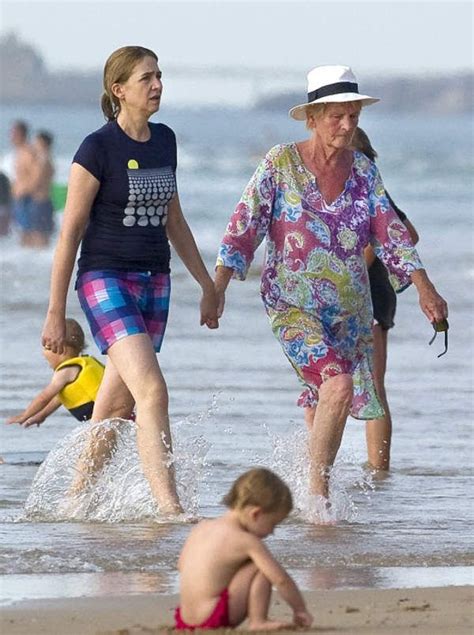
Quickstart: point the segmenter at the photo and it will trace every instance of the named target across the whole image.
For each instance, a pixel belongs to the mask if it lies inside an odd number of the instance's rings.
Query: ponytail
[[[114,121],[118,113],[118,109],[110,98],[108,94],[104,91],[101,98],[101,108],[105,117],[108,122]]]

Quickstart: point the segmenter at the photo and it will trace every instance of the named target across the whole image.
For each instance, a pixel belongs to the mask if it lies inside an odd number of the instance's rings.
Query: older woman
[[[231,218],[221,245],[217,262],[215,284],[219,302],[219,316],[223,311],[225,290],[231,278],[244,279],[257,247],[266,236],[267,242],[266,260],[262,275],[261,294],[274,333],[305,388],[298,403],[305,407],[317,406],[309,423],[310,471],[310,492],[328,498],[329,472],[339,448],[348,414],[360,419],[372,419],[384,414],[375,393],[371,370],[372,350],[372,309],[364,248],[369,242],[390,273],[392,284],[400,291],[412,282],[417,286],[421,308],[431,322],[447,317],[447,306],[427,277],[406,228],[390,206],[377,167],[361,153],[350,149],[353,134],[358,124],[361,107],[379,100],[359,93],[356,80],[350,68],[342,66],[320,66],[308,73],[308,102],[292,108],[289,115],[306,122],[312,136],[306,141],[278,145],[270,150],[257,168]]]

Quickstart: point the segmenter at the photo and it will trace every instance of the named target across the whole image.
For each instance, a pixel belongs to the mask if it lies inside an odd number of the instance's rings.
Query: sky
[[[347,64],[360,72],[373,74],[414,73],[433,73],[467,69],[472,66],[473,43],[472,2],[402,1],[329,1],[309,0],[305,2],[268,0],[202,2],[174,0],[170,2],[155,0],[148,2],[124,0],[90,2],[67,0],[52,2],[33,0],[1,0],[1,33],[14,31],[24,40],[36,46],[51,70],[70,68],[87,70],[101,69],[106,58],[114,49],[127,44],[140,44],[156,50],[162,63],[177,67],[203,67],[230,66],[245,69],[263,68],[276,73],[287,73],[290,69],[304,74],[315,65],[339,63]]]

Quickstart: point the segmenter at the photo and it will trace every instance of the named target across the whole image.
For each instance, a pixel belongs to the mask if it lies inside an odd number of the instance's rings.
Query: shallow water
[[[163,522],[152,502],[137,462],[133,425],[121,424],[121,448],[90,496],[71,514],[62,508],[74,457],[87,430],[60,410],[38,429],[0,425],[1,454],[6,462],[0,466],[1,591],[4,602],[20,598],[176,591],[176,559],[191,522],[200,516],[217,515],[222,509],[219,502],[236,476],[253,464],[269,465],[287,480],[295,493],[296,510],[269,540],[271,548],[304,588],[377,587],[472,583],[473,550],[472,543],[472,288],[474,269],[472,258],[472,191],[468,178],[471,144],[464,120],[371,119],[364,126],[375,139],[388,189],[414,222],[421,236],[420,253],[433,279],[450,304],[450,349],[447,355],[437,360],[442,341],[427,346],[433,330],[418,309],[415,290],[409,289],[400,297],[396,328],[390,333],[388,391],[394,418],[393,469],[386,478],[377,478],[365,469],[364,423],[349,420],[333,478],[335,525],[317,526],[310,522],[311,501],[306,498],[306,443],[302,414],[295,404],[300,388],[269,329],[258,294],[259,251],[252,274],[246,283],[231,283],[221,327],[216,333],[201,329],[198,323],[198,290],[174,256],[172,303],[169,325],[160,360],[169,388],[178,480],[187,513],[180,523]],[[237,112],[221,115],[205,111],[201,113],[178,113],[166,119],[182,137],[178,180],[184,209],[209,267],[228,216],[261,151],[277,142],[296,137],[294,124],[281,117],[255,115],[255,131],[247,126],[252,114]],[[46,308],[52,249],[37,254],[19,248],[15,237],[0,239],[2,275],[0,418],[18,411],[48,380],[50,372],[41,355],[39,337]],[[75,296],[71,291],[68,314],[85,324]],[[77,143],[92,113],[78,117]],[[61,153],[65,159],[77,141],[62,144]],[[59,137],[64,120],[56,116]],[[219,134],[225,141],[223,148],[216,144]],[[96,355],[90,336],[89,352]]]

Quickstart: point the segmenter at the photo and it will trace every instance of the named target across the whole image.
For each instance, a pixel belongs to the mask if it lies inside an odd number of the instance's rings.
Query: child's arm
[[[250,543],[248,554],[257,567],[276,589],[293,610],[294,615],[293,618],[295,625],[302,626],[310,626],[313,620],[312,615],[308,612],[302,595],[292,578],[280,564],[275,559],[262,541],[255,536],[248,536]]]
[[[48,415],[56,409],[49,410],[48,406],[50,405],[52,401],[65,386],[76,378],[80,370],[79,366],[70,366],[62,369],[58,371],[54,372],[52,379],[48,386],[39,393],[32,401],[23,412],[7,419],[7,424],[17,423],[22,424],[48,407]]]
[[[60,400],[58,396],[54,396],[50,401],[44,408],[24,421],[23,426],[25,428],[35,425],[39,426],[50,415],[55,411],[62,405]]]

